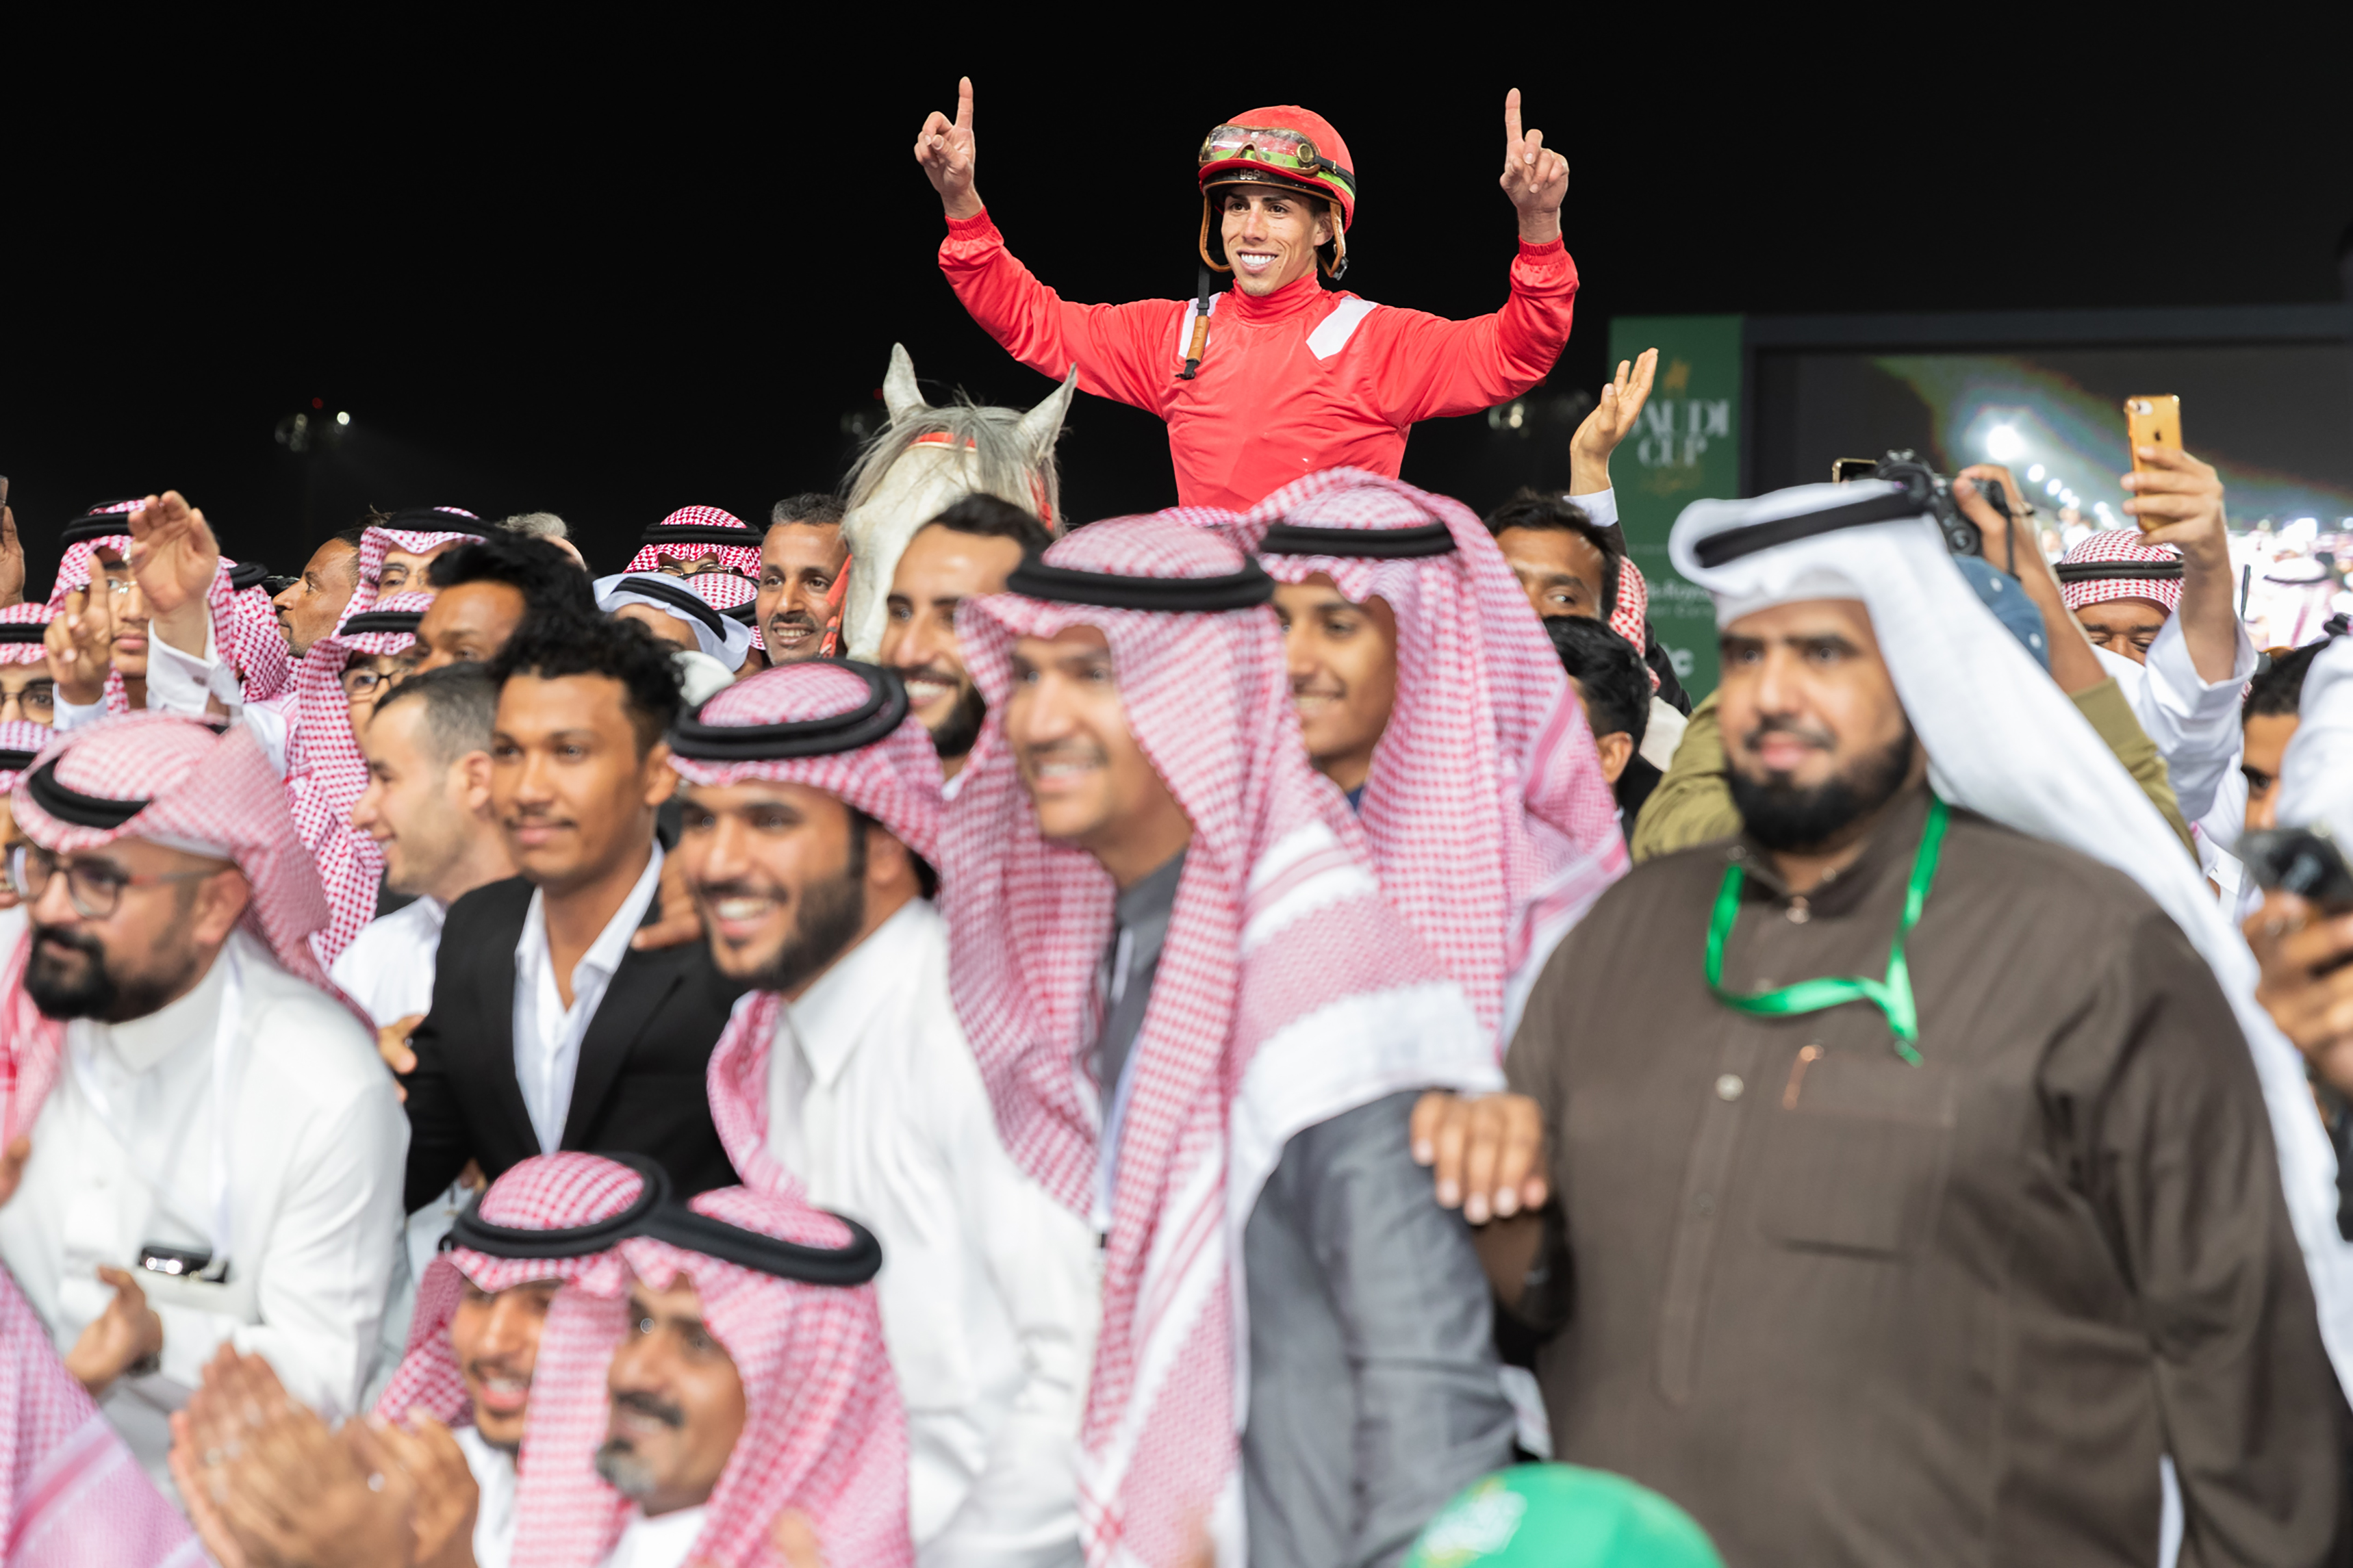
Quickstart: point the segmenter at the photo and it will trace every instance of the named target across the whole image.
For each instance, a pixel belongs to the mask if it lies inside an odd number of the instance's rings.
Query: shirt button
[[[1719,1077],[1715,1082],[1715,1089],[1719,1099],[1727,1102],[1736,1101],[1740,1098],[1745,1087],[1742,1079],[1736,1075],[1727,1073]]]
[[[1786,912],[1786,917],[1791,924],[1803,925],[1810,920],[1810,909],[1804,896],[1792,896]]]
[[[1712,1215],[1714,1207],[1713,1195],[1703,1193],[1695,1196],[1693,1202],[1693,1211],[1697,1217],[1706,1217]]]

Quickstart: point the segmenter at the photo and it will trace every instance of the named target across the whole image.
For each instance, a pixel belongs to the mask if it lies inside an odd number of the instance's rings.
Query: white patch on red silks
[[[728,1568],[770,1563],[768,1539],[776,1514],[794,1508],[810,1519],[827,1562],[897,1567],[913,1561],[906,1506],[908,1459],[903,1417],[871,1284],[848,1289],[791,1282],[641,1236],[585,1258],[498,1260],[459,1247],[448,1257],[484,1289],[554,1277],[564,1279],[542,1330],[519,1468],[515,1568],[593,1568],[607,1555],[627,1518],[628,1504],[594,1472],[593,1458],[608,1428],[607,1364],[627,1330],[627,1295],[632,1277],[663,1289],[682,1273],[699,1294],[703,1321],[733,1362],[744,1389],[745,1422],[712,1492],[703,1527],[686,1560]],[[840,1222],[808,1206],[795,1188],[766,1193],[739,1187],[702,1194],[689,1202],[694,1211],[759,1234],[830,1249],[849,1237]],[[525,1160],[493,1184],[481,1214],[495,1224],[518,1225],[500,1202],[510,1186],[523,1194],[598,1169],[636,1177],[596,1155],[563,1154]],[[577,1223],[546,1219],[533,1228]]]
[[[356,594],[340,619],[335,632],[312,643],[295,672],[297,720],[290,734],[284,785],[288,804],[302,842],[315,860],[333,913],[317,942],[321,962],[330,964],[375,915],[384,868],[383,853],[371,837],[351,825],[351,811],[368,784],[367,765],[353,731],[341,677],[353,654],[399,655],[414,647],[414,635],[405,633],[345,634],[343,628],[356,614],[427,610],[435,596],[429,593],[404,593],[377,604],[362,605]]]
[[[1105,1247],[1103,1323],[1082,1431],[1079,1503],[1089,1563],[1181,1561],[1231,1491],[1239,1451],[1236,1394],[1246,1381],[1245,1284],[1231,1220],[1265,1176],[1230,1159],[1229,1127],[1237,1117],[1282,1139],[1297,1130],[1284,1107],[1259,1104],[1245,1086],[1261,1051],[1281,1038],[1308,1043],[1335,1076],[1316,1111],[1333,1115],[1405,1087],[1489,1088],[1498,1081],[1492,1047],[1460,991],[1375,889],[1365,837],[1340,795],[1309,768],[1291,700],[1281,637],[1271,609],[1175,614],[1072,605],[1005,594],[965,603],[956,626],[966,662],[991,709],[942,836],[942,903],[951,925],[951,986],[1009,1150],[1027,1171],[1082,1215],[1093,1211],[1099,1171],[1097,1100],[1082,1066],[1094,1042],[1093,972],[1112,932],[1113,885],[1090,855],[1043,841],[1001,731],[1014,640],[1091,626],[1106,637],[1131,731],[1194,826],[1151,996],[1132,1055]],[[1232,574],[1245,560],[1215,529],[1233,526],[1231,514],[1197,510],[1094,523],[1056,542],[1045,558],[1058,567],[1165,579]],[[1430,1026],[1451,1005],[1452,1027]]]
[[[29,771],[55,763],[53,778],[67,790],[111,801],[148,803],[119,826],[94,828],[51,816],[22,782],[10,797],[16,824],[26,839],[61,856],[93,850],[127,838],[216,847],[237,866],[252,889],[242,923],[289,973],[348,1006],[364,1026],[369,1019],[334,987],[309,945],[310,935],[326,926],[330,910],[316,870],[287,811],[282,785],[259,742],[241,724],[221,734],[190,719],[135,712],[55,737]],[[61,1059],[65,1025],[40,1016],[21,984],[32,942],[29,925],[0,972],[0,1083],[8,1097],[0,1122],[9,1139],[31,1127]]]
[[[122,1439],[58,1358],[47,1330],[5,1270],[0,1270],[0,1539],[9,1568],[198,1568],[207,1561],[185,1519],[156,1490]]]
[[[1393,479],[1344,468],[1304,477],[1275,492],[1230,528],[1233,538],[1253,551],[1272,524],[1377,532],[1444,524],[1455,545],[1447,554],[1392,560],[1338,555],[1262,555],[1269,574],[1290,584],[1325,574],[1351,602],[1383,598],[1397,619],[1397,695],[1361,796],[1361,818],[1385,895],[1465,991],[1501,1052],[1516,1023],[1516,1003],[1567,929],[1629,866],[1614,796],[1557,655],[1484,525],[1462,504]]]
[[[2061,585],[2063,600],[2071,612],[2093,604],[2135,597],[2158,604],[2169,616],[2179,612],[2182,590],[2182,579],[2117,576],[2063,582]],[[2063,555],[2062,566],[2105,563],[2179,564],[2182,557],[2172,545],[2150,546],[2140,542],[2143,536],[2137,526],[2094,531]]]

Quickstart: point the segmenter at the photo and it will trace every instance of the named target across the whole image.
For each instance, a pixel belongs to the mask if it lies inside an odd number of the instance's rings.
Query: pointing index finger
[[[967,76],[959,78],[958,100],[955,127],[959,132],[968,132],[972,126],[974,104],[974,92],[971,79]]]
[[[1514,88],[1507,91],[1504,113],[1508,144],[1515,146],[1523,138],[1520,89]]]

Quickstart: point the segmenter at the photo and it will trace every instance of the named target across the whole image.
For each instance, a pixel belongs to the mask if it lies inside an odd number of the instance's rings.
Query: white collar
[[[817,1082],[829,1087],[841,1074],[876,1010],[911,983],[921,983],[915,951],[942,919],[929,901],[919,897],[911,899],[871,934],[845,952],[796,1001],[786,1004],[786,1012],[795,1037]]]
[[[579,994],[579,971],[591,968],[608,979],[626,956],[629,941],[641,923],[658,889],[665,854],[658,839],[652,843],[648,863],[629,892],[594,942],[575,964],[573,988],[575,996]],[[516,950],[518,965],[553,962],[547,936],[543,890],[534,889]]]
[[[227,968],[217,952],[204,976],[188,993],[153,1014],[116,1025],[91,1020],[78,1021],[91,1047],[110,1043],[115,1055],[135,1075],[148,1072],[185,1047],[209,1047],[213,1042]],[[238,933],[233,931],[228,941],[237,942]]]

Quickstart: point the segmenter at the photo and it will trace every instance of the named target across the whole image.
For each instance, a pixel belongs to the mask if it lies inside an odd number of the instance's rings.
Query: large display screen
[[[2174,394],[2182,399],[2183,445],[2221,471],[2233,529],[2283,531],[2305,519],[2321,533],[2353,528],[2353,356],[2343,342],[1887,353],[1844,351],[1760,351],[1755,361],[1753,491],[1829,479],[1833,460],[1910,447],[1945,473],[1977,461],[2001,461],[2035,489],[2047,516],[2065,510],[2094,527],[2123,525],[2121,475],[2130,468],[2121,403],[2129,395]]]

